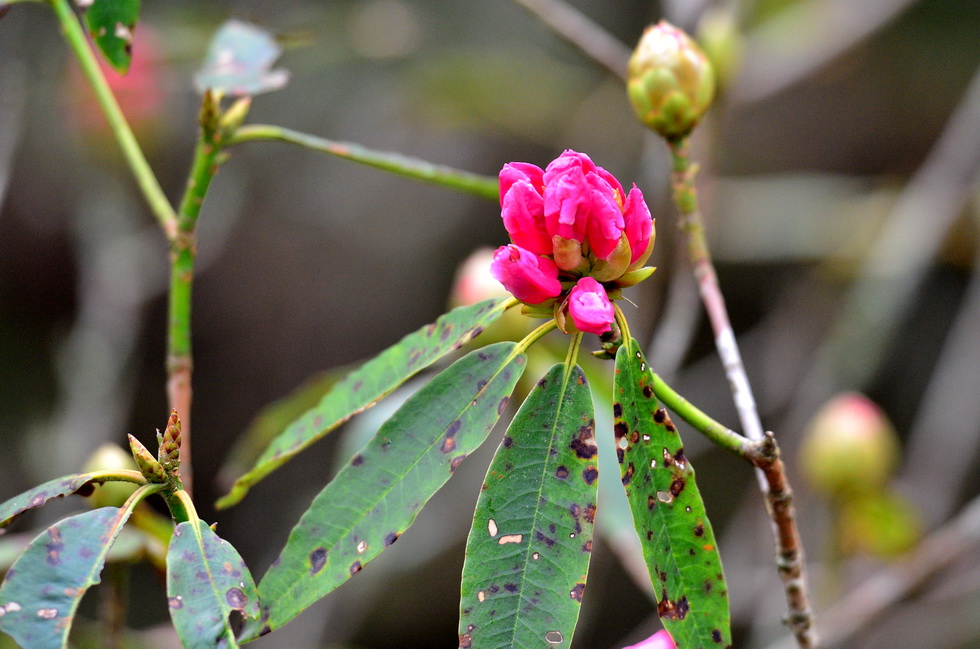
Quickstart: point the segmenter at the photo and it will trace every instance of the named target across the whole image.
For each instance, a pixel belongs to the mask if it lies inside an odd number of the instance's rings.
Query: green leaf
[[[244,636],[250,638],[280,626],[341,584],[394,542],[408,528],[425,502],[448,480],[459,463],[485,440],[507,403],[527,361],[525,355],[516,351],[517,344],[503,341],[472,352],[446,369],[409,399],[379,430],[372,440],[323,489],[291,533],[286,546],[260,582],[263,605],[262,628],[247,628]]]
[[[657,598],[659,616],[679,648],[726,647],[731,644],[729,607],[727,589],[715,538],[696,485],[693,467],[684,454],[681,440],[666,411],[660,406],[653,393],[653,376],[636,341],[632,339],[622,345],[616,356],[614,399],[614,426],[623,484],[632,509],[634,521]]]
[[[209,649],[239,647],[228,619],[233,610],[247,618],[257,618],[260,612],[258,592],[249,570],[233,546],[221,538],[203,521],[183,522],[176,527],[168,550],[167,577],[168,604],[172,621],[185,649]]]
[[[239,478],[228,493],[215,504],[219,508],[227,508],[239,502],[252,486],[304,449],[356,414],[371,406],[416,373],[471,340],[502,314],[508,298],[486,300],[475,305],[457,308],[407,336],[372,359],[350,374],[323,398],[318,405],[295,421],[269,445],[252,470]]]
[[[236,20],[228,20],[218,31],[212,41],[203,66],[195,76],[195,84],[199,92],[203,93],[209,89],[223,94],[236,96],[253,95],[280,89],[288,82],[289,74],[284,69],[272,69],[282,50],[273,37],[263,30],[251,24]]]
[[[591,555],[598,477],[592,394],[581,368],[557,364],[537,383],[511,424],[489,468],[468,539],[461,588],[459,646],[483,649],[569,647],[579,614]]]
[[[106,555],[130,514],[133,508],[105,507],[69,517],[52,526],[35,538],[9,571],[0,590],[0,629],[8,634],[24,649],[56,649],[67,647],[68,635],[80,600],[89,587],[98,583]]]
[[[91,35],[108,62],[120,73],[126,73],[130,65],[133,37],[140,11],[140,0],[95,0],[87,4],[80,1],[76,3],[83,8],[85,21]]]
[[[79,492],[88,496],[91,492],[91,484],[95,478],[101,476],[104,482],[105,472],[91,473],[74,474],[51,480],[18,495],[0,505],[0,535],[5,532],[4,528],[10,524],[16,517],[28,510],[40,507],[53,498],[62,497]]]

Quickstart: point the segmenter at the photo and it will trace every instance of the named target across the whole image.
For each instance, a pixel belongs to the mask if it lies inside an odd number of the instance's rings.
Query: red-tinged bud
[[[648,27],[629,60],[627,90],[635,111],[641,122],[668,140],[676,140],[687,136],[700,121],[713,99],[715,88],[714,72],[707,56],[684,32],[664,20],[656,25]]]
[[[115,444],[106,443],[98,447],[87,460],[83,468],[83,472],[108,471],[137,470],[137,466],[131,456],[126,454],[124,450]],[[137,487],[134,483],[118,481],[107,481],[96,488],[88,500],[92,507],[96,508],[110,506],[121,507]]]
[[[819,411],[808,426],[801,450],[801,466],[806,476],[814,487],[830,494],[849,494],[854,490],[881,489],[887,482],[898,463],[899,445],[895,431],[878,406],[862,395],[855,393],[846,393],[833,398]]]
[[[178,470],[180,458],[181,434],[181,425],[177,410],[172,410],[165,430],[161,439],[158,455],[159,462],[173,471]]]
[[[587,333],[602,334],[611,330],[611,326],[615,319],[615,311],[603,287],[593,277],[582,277],[570,292],[568,307],[568,311],[573,323],[578,330]]]
[[[653,217],[641,191],[634,184],[625,202],[623,211],[624,223],[624,230],[629,243],[631,254],[629,265],[629,270],[642,267],[652,254],[655,241],[655,225]]]
[[[622,648],[624,649],[677,649],[674,641],[666,630],[662,629],[649,638],[639,643]]]
[[[558,235],[552,236],[552,245],[555,262],[559,269],[566,271],[583,272],[588,269],[589,264],[583,254],[582,243],[573,239],[566,239]]]
[[[556,297],[561,293],[561,285],[558,279],[558,268],[552,260],[535,254],[512,244],[507,246],[503,246],[496,251],[491,266],[491,272],[498,281],[519,300],[528,304],[539,304],[551,298]]]

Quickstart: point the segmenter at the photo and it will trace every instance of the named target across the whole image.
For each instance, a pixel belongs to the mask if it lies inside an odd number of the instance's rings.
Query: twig
[[[393,173],[493,200],[499,200],[499,187],[497,178],[459,170],[446,166],[433,164],[420,159],[390,152],[375,151],[354,143],[332,140],[277,126],[256,124],[240,127],[226,144],[231,145],[252,141],[275,140],[298,145],[316,151],[329,154]]]
[[[625,81],[627,65],[631,52],[629,48],[575,8],[560,0],[513,0],[536,16],[541,22],[603,66],[613,74]]]
[[[748,439],[760,445],[763,454],[752,458],[771,521],[777,560],[777,569],[783,582],[789,613],[786,621],[801,649],[813,649],[819,646],[814,613],[810,607],[803,546],[796,525],[791,489],[772,433],[764,433],[756,405],[728,316],[704,232],[695,185],[697,166],[691,163],[688,152],[688,138],[668,142],[672,154],[673,172],[672,176],[674,199],[682,218],[681,227],[687,236],[688,250],[694,273],[715,337],[716,345],[728,378],[741,424]]]

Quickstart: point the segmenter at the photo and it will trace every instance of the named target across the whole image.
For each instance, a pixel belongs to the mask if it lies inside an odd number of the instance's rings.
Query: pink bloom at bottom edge
[[[569,301],[569,313],[576,328],[583,332],[589,333],[600,334],[610,331],[611,325],[615,318],[615,311],[602,285],[592,277],[582,277],[571,291]]]
[[[561,293],[561,285],[558,279],[558,269],[553,260],[535,254],[516,245],[511,244],[497,248],[491,266],[491,273],[499,282],[519,300],[527,304],[539,304]]]
[[[676,645],[667,631],[662,629],[649,638],[637,644],[625,647],[622,649],[675,649]]]

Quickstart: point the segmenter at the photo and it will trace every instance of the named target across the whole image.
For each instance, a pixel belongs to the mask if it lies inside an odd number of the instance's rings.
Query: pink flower
[[[558,268],[552,260],[535,254],[516,245],[511,244],[497,249],[491,264],[491,273],[499,282],[519,300],[528,304],[538,304],[561,294],[561,285],[558,279]]]
[[[611,323],[615,320],[614,309],[602,285],[591,277],[582,277],[572,289],[569,298],[569,313],[576,328],[583,332],[601,334],[611,330]]]
[[[666,630],[662,629],[649,638],[639,643],[623,648],[624,649],[677,649],[674,641]]]
[[[547,255],[552,254],[552,238],[545,228],[542,171],[535,165],[517,162],[505,164],[499,175],[501,212],[505,227],[513,243],[536,254]]]
[[[624,220],[624,227],[631,250],[630,265],[638,261],[648,250],[653,230],[652,216],[640,190],[633,184],[632,189],[626,199],[623,212]]]
[[[613,253],[619,241],[624,225],[622,210],[623,189],[619,182],[601,167],[597,167],[587,155],[570,150],[566,150],[548,166],[543,175],[544,189],[543,193],[546,230],[552,235],[583,243],[587,241],[596,257],[605,260]]]

